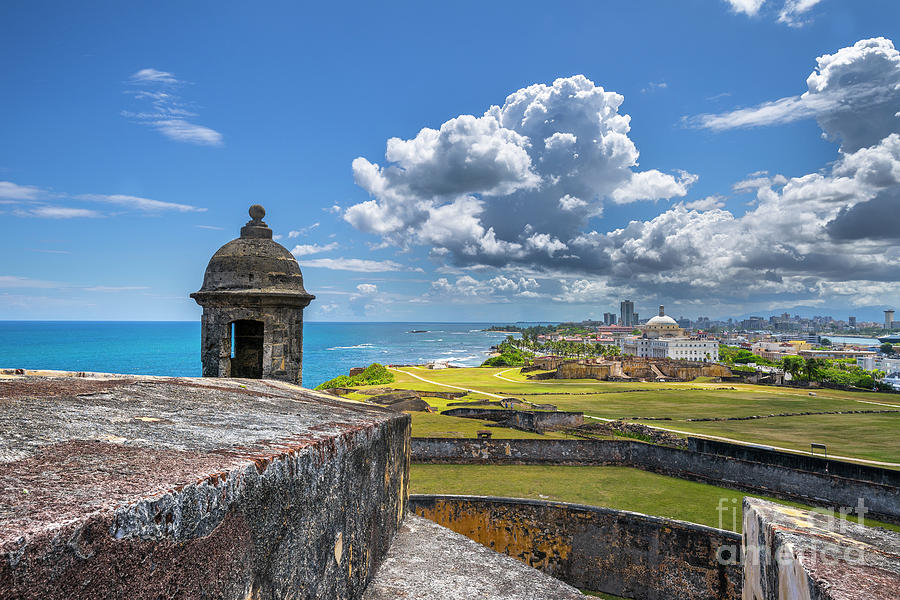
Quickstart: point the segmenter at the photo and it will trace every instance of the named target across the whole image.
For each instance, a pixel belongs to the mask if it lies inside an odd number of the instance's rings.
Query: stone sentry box
[[[209,261],[201,289],[190,296],[203,307],[201,353],[204,377],[270,378],[297,384],[302,384],[303,310],[315,297],[305,290],[299,265],[289,251],[272,239],[272,231],[262,220],[266,213],[261,205],[253,205],[249,211],[251,219],[241,230],[240,237],[222,246]]]

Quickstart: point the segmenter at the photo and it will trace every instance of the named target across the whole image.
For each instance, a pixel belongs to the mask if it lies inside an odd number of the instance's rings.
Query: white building
[[[900,372],[900,358],[890,358],[874,353],[871,355],[856,358],[856,361],[858,366],[866,370],[873,370],[877,369],[886,373],[891,373]]]
[[[640,337],[621,338],[618,343],[623,354],[630,354],[638,357],[680,359],[705,362],[715,362],[719,360],[719,345],[717,341],[693,338],[684,336],[684,330],[680,328],[675,320],[664,314],[664,307],[660,306],[659,315],[652,318],[642,328],[644,334]]]

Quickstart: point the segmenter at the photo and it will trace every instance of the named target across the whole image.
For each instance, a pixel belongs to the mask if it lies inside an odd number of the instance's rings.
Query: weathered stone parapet
[[[739,564],[740,536],[734,533],[691,523],[606,508],[556,502],[490,497],[438,495],[410,495],[410,506],[412,511],[497,551],[506,554],[578,588],[604,592],[640,600],[725,600],[741,598],[741,575]]]
[[[900,535],[880,528],[870,528],[849,522],[834,515],[827,515],[796,509],[757,499],[745,498],[743,529],[743,600],[874,600],[900,597]]]
[[[5,598],[302,598],[359,598],[387,552],[407,509],[409,416],[268,380],[256,381],[125,377],[79,378],[20,377],[0,380],[0,597]]]

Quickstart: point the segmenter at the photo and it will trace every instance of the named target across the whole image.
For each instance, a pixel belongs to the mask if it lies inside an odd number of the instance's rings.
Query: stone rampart
[[[728,368],[718,364],[668,359],[623,358],[619,360],[596,362],[592,361],[572,360],[558,364],[555,375],[557,379],[591,379],[604,380],[625,378],[642,379],[656,379],[662,376],[677,380],[688,381],[701,377],[712,377],[719,378],[733,376]]]
[[[900,522],[900,487],[889,482],[895,481],[893,471],[871,467],[858,471],[859,479],[830,472],[826,469],[801,469],[792,463],[794,454],[784,453],[768,456],[766,461],[743,458],[685,450],[628,440],[486,440],[431,438],[413,438],[411,460],[419,463],[609,465],[627,466],[671,476],[705,482],[726,487],[774,496],[832,508],[857,507],[860,498],[864,501],[870,517],[892,522]],[[851,465],[841,472],[847,475],[854,473]],[[888,471],[880,475],[875,475],[879,471]]]
[[[584,424],[584,414],[580,412],[556,411],[525,411],[505,409],[492,409],[468,407],[461,407],[442,411],[442,415],[493,421],[526,431],[541,432],[554,429],[577,427]]]
[[[741,598],[740,535],[692,523],[605,508],[555,502],[489,497],[428,495],[410,495],[410,510],[497,551],[508,555],[576,587],[642,600],[665,600],[736,599]]]
[[[900,470],[889,469],[857,463],[835,460],[824,457],[783,452],[764,447],[736,444],[695,437],[688,437],[688,448],[696,452],[730,457],[753,462],[775,465],[803,471],[826,473],[840,477],[887,485],[900,488]]]

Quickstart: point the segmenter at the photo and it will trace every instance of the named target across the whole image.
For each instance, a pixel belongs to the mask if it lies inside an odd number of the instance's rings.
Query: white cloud
[[[666,89],[669,85],[664,81],[659,82],[652,82],[648,83],[647,87],[641,89],[641,93],[651,93],[657,90]]]
[[[367,295],[371,295],[376,294],[378,290],[377,285],[373,284],[367,284],[366,283],[357,285],[357,290],[360,294]]]
[[[43,196],[45,192],[39,188],[32,186],[19,185],[8,181],[0,181],[0,199],[9,200],[21,200],[30,201],[37,200]]]
[[[766,0],[725,0],[731,7],[734,12],[741,13],[751,16],[755,16],[759,11]]]
[[[567,194],[559,199],[559,208],[565,211],[574,211],[588,207],[588,203],[580,199]]]
[[[57,288],[61,284],[51,281],[41,280],[18,276],[0,275],[0,289],[19,288]]]
[[[333,242],[325,245],[309,244],[296,245],[291,251],[292,254],[297,257],[331,251],[339,247],[338,242]]]
[[[379,272],[402,271],[422,271],[422,269],[409,267],[396,262],[388,260],[380,261],[363,259],[347,258],[320,258],[299,261],[299,264],[304,267],[319,268],[360,272]]]
[[[635,173],[629,182],[613,191],[611,196],[613,201],[618,204],[624,204],[647,199],[663,199],[685,196],[689,187],[698,180],[698,176],[681,170],[677,180],[671,176],[656,170],[650,170],[643,172]]]
[[[152,125],[164,135],[172,140],[186,142],[198,145],[220,146],[224,143],[222,134],[210,128],[189,122],[183,119],[168,119],[153,121]]]
[[[144,83],[157,83],[171,85],[181,83],[172,73],[161,71],[151,68],[146,68],[138,71],[131,76],[130,81]]]
[[[96,218],[104,216],[100,213],[89,209],[58,206],[40,206],[22,210],[15,211],[18,216],[58,219],[81,218]]]
[[[301,228],[297,230],[293,230],[288,233],[288,237],[292,239],[301,236],[305,236],[309,234],[313,230],[320,226],[320,222],[316,222],[311,225]]]
[[[512,297],[525,298],[534,298],[542,296],[536,290],[542,286],[536,279],[523,277],[511,278],[504,275],[500,275],[484,280],[479,280],[469,275],[464,275],[457,278],[455,282],[443,277],[433,282],[427,296],[444,301],[475,302],[510,302]]]
[[[344,210],[344,219],[359,230],[380,236],[383,242],[404,248],[418,244],[431,246],[433,256],[445,255],[458,264],[503,264],[509,261],[529,262],[539,255],[549,259],[566,249],[567,240],[578,234],[590,218],[600,217],[605,199],[626,202],[683,196],[696,177],[683,172],[678,178],[653,170],[635,174],[638,152],[628,136],[630,117],[617,113],[624,97],[599,87],[582,75],[556,80],[551,85],[535,84],[510,94],[502,106],[492,106],[481,116],[463,115],[446,121],[438,130],[425,128],[409,141],[391,137],[387,144],[385,167],[360,157],[353,161],[354,180],[373,197]]]
[[[574,280],[560,280],[561,289],[552,299],[558,302],[578,304],[611,304],[626,291],[622,289],[610,286],[605,280],[595,279],[578,279]]]
[[[148,212],[160,212],[164,211],[187,212],[203,212],[208,209],[190,205],[161,201],[139,197],[126,195],[83,194],[75,197],[79,200],[107,203],[121,206],[132,209]]]
[[[176,141],[207,146],[222,146],[224,142],[222,134],[212,128],[189,121],[188,118],[198,116],[191,105],[184,102],[172,89],[185,83],[171,73],[150,68],[145,68],[132,75],[129,82],[134,89],[129,92],[142,108],[137,111],[122,111],[122,115],[144,125],[155,129],[168,138]]]
[[[688,209],[702,211],[723,208],[725,205],[723,196],[712,195],[705,198],[689,202],[685,202],[684,206]]]
[[[399,246],[428,245],[441,276],[422,301],[505,302],[538,294],[564,303],[605,304],[627,295],[668,303],[676,300],[713,310],[718,307],[820,304],[828,297],[854,298],[851,302],[872,302],[879,286],[889,291],[900,279],[900,134],[895,123],[898,104],[879,103],[853,93],[884,86],[880,99],[889,97],[900,83],[900,66],[890,40],[864,40],[818,59],[818,68],[808,80],[809,95],[839,93],[848,103],[815,114],[825,133],[842,141],[834,162],[818,171],[794,177],[757,171],[732,186],[735,194],[753,194],[753,206],[742,214],[726,210],[723,197],[715,195],[676,204],[649,220],[634,220],[619,229],[604,228],[602,220],[585,216],[606,199],[629,200],[686,191],[694,176],[684,173],[668,180],[658,171],[635,172],[637,152],[628,138],[628,116],[617,114],[621,96],[607,96],[578,78],[522,89],[485,113],[526,139],[531,173],[539,175],[541,183],[504,194],[484,193],[470,182],[454,182],[463,191],[445,196],[412,194],[408,190],[426,185],[405,180],[402,172],[386,177],[388,169],[362,163],[357,176],[374,198],[353,208],[382,219],[368,230]],[[541,285],[539,290],[518,284],[510,272],[522,273]],[[606,155],[591,144],[606,134]],[[476,273],[502,270],[496,281]],[[569,138],[554,133],[572,133],[574,144],[563,143]]]
[[[900,132],[900,119],[897,115],[897,108],[900,104],[900,56],[892,41],[884,38],[873,38],[860,41],[833,54],[817,58],[817,68],[807,78],[808,91],[799,96],[790,96],[751,107],[720,114],[707,114],[686,119],[686,123],[700,127],[718,130],[779,124],[815,117],[829,138],[841,141],[843,150],[850,152],[876,144],[890,132]]]
[[[822,0],[786,0],[782,9],[779,13],[778,21],[792,27],[800,27],[808,22],[801,17],[818,4]]]

